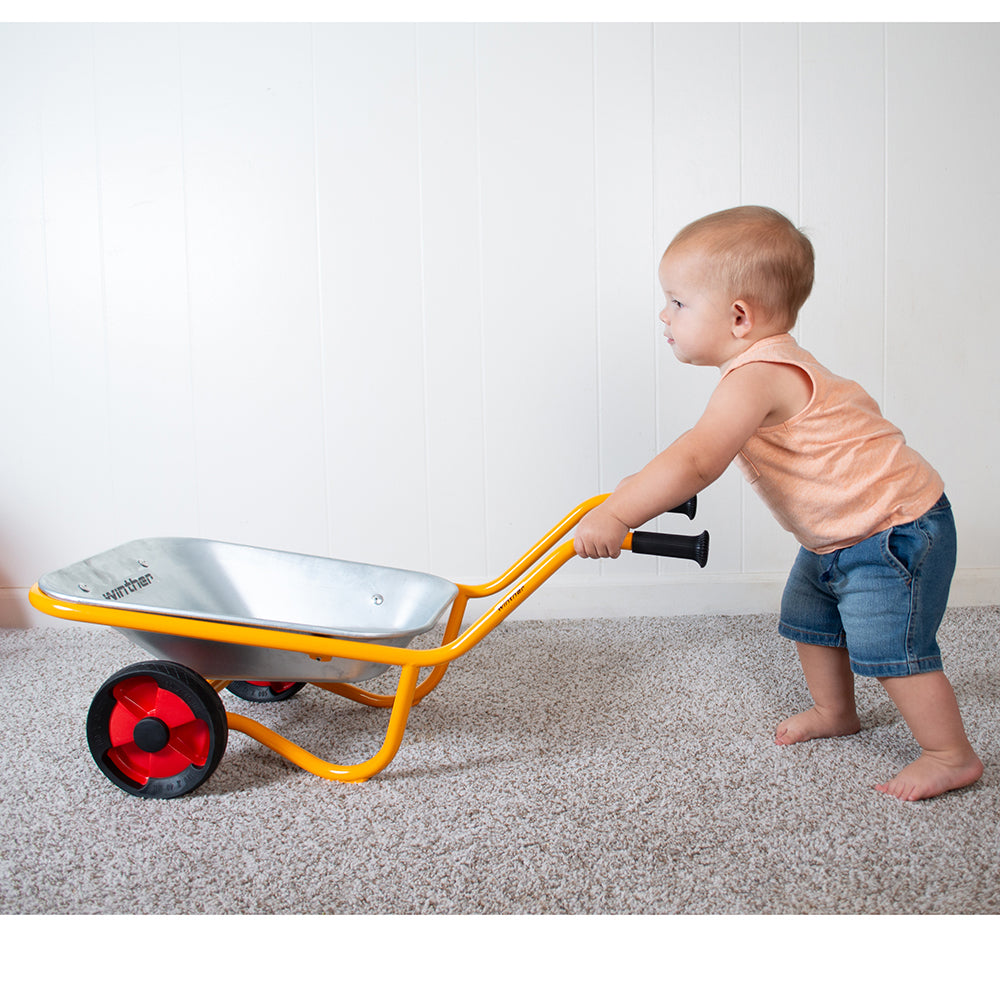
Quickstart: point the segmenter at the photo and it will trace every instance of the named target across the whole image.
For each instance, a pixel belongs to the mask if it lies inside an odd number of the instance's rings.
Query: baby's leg
[[[843,736],[860,732],[860,722],[856,711],[853,674],[851,670],[848,651],[844,648],[797,643],[800,661],[814,704],[811,709],[785,720],[775,730],[775,744],[788,745],[816,738]]]
[[[983,765],[967,739],[954,691],[943,672],[937,671],[901,677],[880,678],[881,682],[903,716],[923,752],[920,758],[906,767],[889,782],[875,786],[878,790],[907,801],[933,797],[947,791],[973,784],[983,774]]]

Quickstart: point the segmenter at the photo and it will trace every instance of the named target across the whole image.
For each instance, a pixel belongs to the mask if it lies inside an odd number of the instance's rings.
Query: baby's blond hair
[[[743,299],[790,329],[795,324],[799,310],[811,292],[814,275],[814,253],[810,240],[784,216],[773,209],[757,206],[741,206],[711,214],[689,224],[679,231],[667,248],[667,252],[680,249],[702,253],[710,270],[710,278],[719,282],[733,299]]]

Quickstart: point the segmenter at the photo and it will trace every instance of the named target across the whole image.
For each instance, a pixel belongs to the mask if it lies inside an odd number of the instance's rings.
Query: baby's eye
[[[670,299],[671,305],[678,309],[683,307],[683,304],[679,301],[675,299]]]

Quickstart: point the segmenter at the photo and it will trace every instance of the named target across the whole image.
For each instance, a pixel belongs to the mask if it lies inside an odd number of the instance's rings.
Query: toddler
[[[675,356],[684,363],[717,366],[722,377],[696,425],[637,473],[624,479],[608,499],[579,522],[575,536],[575,551],[583,557],[617,557],[626,533],[687,500],[717,479],[734,460],[777,519],[802,544],[782,597],[779,633],[794,641],[814,706],[778,724],[774,739],[780,745],[857,733],[861,729],[854,698],[854,674],[879,678],[923,750],[920,757],[876,789],[906,801],[927,798],[977,782],[984,768],[966,736],[957,701],[943,670],[936,634],[945,610],[956,557],[955,525],[940,475],[905,440],[861,387],[826,370],[788,334],[812,288],[814,263],[812,243],[783,216],[772,209],[747,206],[712,214],[683,228],[667,248],[658,270],[667,303],[660,316]]]

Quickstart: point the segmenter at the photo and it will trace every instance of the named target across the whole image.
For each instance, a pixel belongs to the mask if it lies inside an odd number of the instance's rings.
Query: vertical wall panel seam
[[[656,53],[656,25],[650,23],[650,109],[651,117],[650,126],[652,134],[651,151],[651,203],[653,218],[653,224],[651,228],[651,257],[657,260],[656,226],[659,210],[656,179],[658,174],[657,151],[658,143],[656,93],[657,58]],[[658,339],[653,337],[652,358],[654,370],[657,374],[653,382],[654,424],[654,450],[657,455],[662,449],[661,444],[662,438],[660,430],[660,387],[657,369],[658,355],[657,349]],[[654,306],[657,301],[655,287],[653,288]],[[657,561],[657,566],[661,566],[661,561]]]
[[[35,101],[39,161],[41,212],[42,254],[46,319],[46,366],[50,390],[55,386],[55,378],[52,311],[48,230],[48,209],[46,199],[46,154],[45,115],[44,99]]]
[[[195,365],[193,309],[191,287],[190,209],[188,194],[188,177],[186,149],[184,82],[182,48],[182,28],[178,24],[175,28],[177,59],[177,73],[180,145],[181,187],[184,265],[184,286],[188,349],[188,370],[191,412],[193,461],[195,472],[194,482],[191,487],[194,492],[195,514],[198,534],[202,533],[201,477],[200,470]]]
[[[797,157],[796,171],[797,187],[797,222],[800,227],[804,227],[803,162],[804,158],[803,143],[803,61],[802,26],[801,22],[796,24],[796,123],[797,135],[796,139]],[[799,317],[796,324],[798,342],[804,345],[802,321]]]
[[[657,60],[656,55],[656,23],[649,22],[650,99],[651,165],[650,188],[650,202],[652,218],[650,230],[651,259],[658,261],[657,252],[657,221],[659,209],[657,198],[657,146],[658,134],[657,130],[656,83]],[[661,401],[660,394],[659,357],[659,331],[654,324],[654,335],[651,339],[651,363],[654,374],[653,387],[654,455],[661,452],[660,410]],[[654,573],[657,578],[665,574],[664,559],[656,559]],[[656,306],[659,301],[654,283],[652,290],[654,317],[658,312]]]
[[[111,446],[111,420],[110,405],[111,371],[108,317],[106,252],[104,230],[104,201],[103,197],[97,75],[97,25],[92,25],[90,33],[91,51],[91,85],[93,116],[95,173],[96,217],[99,268],[98,272],[104,379],[103,401],[105,414],[104,429],[107,467],[105,471],[110,487],[112,510],[116,509],[116,478]]]
[[[433,530],[431,485],[432,477],[430,446],[431,437],[428,400],[429,392],[428,339],[426,279],[426,240],[423,162],[422,93],[420,83],[420,64],[419,25],[413,24],[414,81],[416,144],[415,154],[416,164],[418,242],[420,280],[421,369],[421,378],[424,440],[423,438],[425,481],[424,485],[425,505],[425,555],[428,565],[433,565]]]
[[[745,87],[743,54],[744,48],[744,26],[741,22],[738,26],[738,49],[737,53],[738,69],[738,111],[739,133],[738,137],[739,153],[738,203],[742,205],[744,200],[745,151],[744,134],[744,91]],[[747,560],[747,522],[746,485],[741,476],[738,491],[739,515],[739,545],[738,572],[744,572]]]
[[[803,101],[802,88],[802,41],[801,24],[797,24],[796,29],[796,150],[797,155],[796,172],[797,191],[796,196],[798,219],[799,226],[803,224],[804,201],[803,196],[803,143],[802,110]]]
[[[882,288],[883,308],[882,339],[882,404],[883,410],[887,408],[888,401],[889,335],[889,134],[888,26],[884,22],[882,26],[883,88],[882,102],[883,114],[883,262]]]
[[[320,372],[321,452],[325,532],[324,551],[329,555],[333,536],[333,517],[330,500],[328,388],[327,384],[328,374],[326,344],[325,300],[323,284],[323,256],[321,218],[321,197],[318,108],[318,87],[316,25],[309,24],[310,71],[312,102],[314,191],[314,209],[315,215],[317,330]]]
[[[483,555],[485,562],[484,570],[488,573],[491,566],[490,504],[489,499],[489,461],[487,411],[486,297],[484,256],[485,250],[484,222],[481,117],[481,104],[479,36],[479,24],[473,26],[473,48],[475,121],[474,125],[476,184],[478,203],[478,227],[480,316],[479,321],[480,353],[480,390],[482,450],[483,536]]]
[[[593,270],[594,288],[594,336],[593,343],[595,366],[594,370],[597,448],[597,492],[603,491],[605,465],[603,429],[602,358],[602,336],[601,311],[602,292],[601,283],[599,162],[598,139],[598,85],[597,54],[597,24],[591,23],[591,74],[592,154],[593,188],[594,258]],[[599,564],[598,575],[604,574],[604,567]]]
[[[738,175],[738,203],[742,205],[744,197],[745,152],[744,135],[744,65],[743,54],[744,44],[743,23],[738,23],[737,28],[737,85],[738,138],[739,153],[738,162],[739,166]]]

